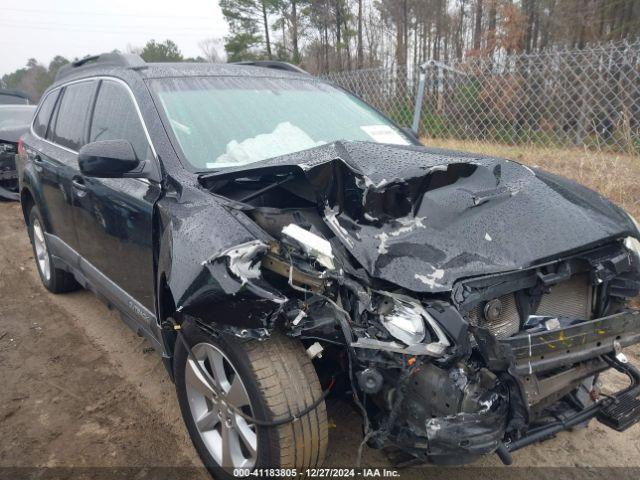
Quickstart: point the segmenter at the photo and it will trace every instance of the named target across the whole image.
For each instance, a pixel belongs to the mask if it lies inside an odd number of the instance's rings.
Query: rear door
[[[85,195],[76,211],[75,224],[79,242],[79,253],[89,264],[87,273],[101,276],[109,289],[114,301],[120,302],[136,319],[148,324],[155,321],[154,287],[153,230],[152,220],[154,206],[161,193],[159,185],[146,179],[127,178],[121,179],[91,178],[84,176]],[[89,128],[88,142],[122,139],[130,142],[139,160],[157,161],[132,94],[126,85],[117,80],[103,79],[100,83]]]
[[[72,249],[77,251],[78,243],[73,222],[73,208],[77,191],[74,187],[73,180],[79,173],[77,158],[77,152],[85,142],[87,121],[98,81],[88,80],[68,85],[51,93],[44,100],[38,116],[45,115],[49,109],[54,109],[48,125],[41,125],[38,117],[34,123],[34,132],[39,136],[44,135],[44,141],[39,142],[36,148],[31,150],[30,157],[40,176],[45,213],[48,231]],[[73,258],[65,258],[70,262]]]

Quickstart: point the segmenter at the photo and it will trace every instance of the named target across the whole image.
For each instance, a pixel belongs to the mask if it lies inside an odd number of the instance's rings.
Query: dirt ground
[[[506,145],[458,140],[422,139],[425,145],[477,153],[511,159],[535,167],[539,167],[551,172],[564,176],[599,192],[632,214],[636,218],[640,218],[640,157],[610,152],[600,152],[577,148],[548,148],[523,145]]]
[[[149,345],[126,327],[115,312],[111,311],[92,294],[85,291],[56,296],[47,292],[40,284],[19,205],[15,203],[0,203],[0,478],[207,478],[183,427],[172,385],[157,354],[145,350]],[[502,468],[496,456],[486,457],[470,470],[423,467],[400,471],[402,478],[468,478],[471,472],[476,478],[546,478],[550,475],[592,479],[594,475],[638,478],[639,469],[563,468],[552,470],[530,467],[640,467],[640,424],[620,435],[593,420],[587,429],[562,433],[556,438],[514,453],[515,467]],[[331,427],[327,466],[353,466],[361,435],[360,419],[346,402],[333,401],[328,405]],[[365,449],[363,464],[381,466],[390,466],[382,453]],[[639,363],[637,350],[632,353],[633,362]]]

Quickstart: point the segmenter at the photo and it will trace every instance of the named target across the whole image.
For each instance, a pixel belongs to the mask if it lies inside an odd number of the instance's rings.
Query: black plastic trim
[[[123,316],[124,323],[137,333],[142,335],[154,344],[154,348],[160,352],[164,352],[163,346],[153,333],[149,326],[157,324],[155,314],[132,297],[89,262],[84,259],[73,249],[57,236],[46,233],[47,244],[56,266],[72,273],[80,284],[93,291],[115,307]]]

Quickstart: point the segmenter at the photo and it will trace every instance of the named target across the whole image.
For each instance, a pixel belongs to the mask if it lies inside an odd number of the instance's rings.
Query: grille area
[[[591,319],[592,291],[588,274],[579,274],[566,281],[550,287],[550,293],[542,296],[540,303],[535,313],[538,315],[575,317],[586,319]]]
[[[548,316],[563,316],[591,319],[592,291],[588,274],[579,274],[566,281],[550,287],[549,293],[543,295],[534,314]],[[483,304],[469,312],[468,319],[471,324],[486,328],[497,338],[505,338],[513,335],[519,331],[521,322],[514,294],[512,293],[498,297],[501,304],[500,312],[493,321],[486,318]]]

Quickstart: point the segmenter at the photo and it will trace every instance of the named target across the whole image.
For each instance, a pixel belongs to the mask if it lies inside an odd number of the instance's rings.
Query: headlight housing
[[[366,336],[360,337],[353,345],[357,347],[380,349],[404,354],[419,355],[442,356],[451,344],[439,323],[434,319],[419,301],[408,296],[400,294],[382,291],[377,291],[369,312],[375,315],[379,327],[383,328],[397,341],[385,342]]]
[[[380,313],[380,321],[385,328],[393,337],[407,345],[414,345],[422,342],[426,335],[425,318],[424,314],[426,314],[420,305],[397,297],[384,297],[381,302],[379,309]]]

